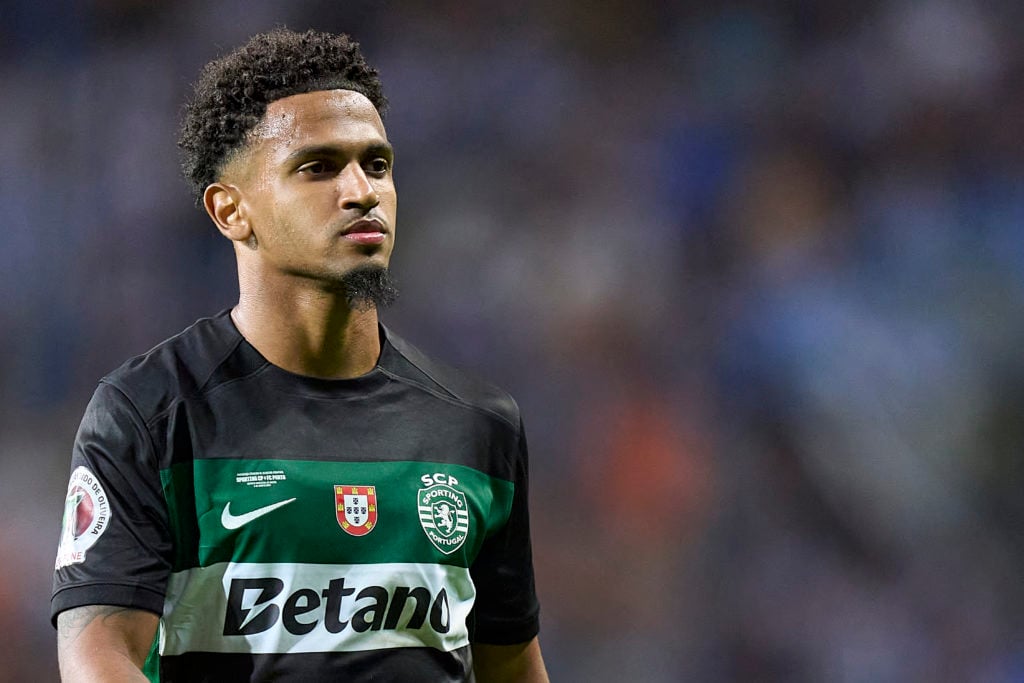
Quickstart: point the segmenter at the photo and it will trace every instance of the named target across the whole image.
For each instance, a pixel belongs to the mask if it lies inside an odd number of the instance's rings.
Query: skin
[[[294,95],[271,103],[245,146],[228,163],[219,180],[204,192],[204,207],[217,228],[234,246],[238,267],[240,299],[231,316],[243,336],[270,362],[293,373],[322,378],[353,378],[372,371],[380,355],[377,309],[352,309],[338,284],[351,269],[368,265],[387,267],[394,246],[397,199],[392,171],[393,156],[380,115],[365,96],[351,91],[333,90]],[[58,616],[58,654],[64,682],[147,681],[141,672],[158,627],[158,616],[145,611],[109,606],[86,606],[65,611]],[[546,683],[548,679],[537,639],[511,646],[473,644],[474,669],[480,683]],[[343,231],[355,221],[368,218],[378,221],[384,238],[381,244],[362,244],[344,237]]]
[[[233,242],[239,271],[240,299],[231,316],[242,333],[271,363],[297,374],[325,378],[351,378],[372,371],[380,354],[376,309],[352,310],[337,285],[346,272],[363,264],[387,267],[394,244],[397,198],[392,171],[393,156],[379,114],[366,97],[353,91],[335,90],[294,95],[271,103],[245,149],[229,162],[220,181],[209,186],[204,194],[204,207],[221,233]],[[340,235],[346,226],[364,217],[380,221],[385,238],[381,245],[356,244]]]
[[[61,678],[65,683],[80,683],[114,681],[129,683],[136,681],[140,683],[149,681],[141,672],[156,632],[159,617],[149,612],[113,606],[91,605],[66,610],[58,615],[58,656]]]
[[[538,639],[534,638],[527,643],[505,646],[473,644],[474,670],[479,683],[550,683],[544,664]]]

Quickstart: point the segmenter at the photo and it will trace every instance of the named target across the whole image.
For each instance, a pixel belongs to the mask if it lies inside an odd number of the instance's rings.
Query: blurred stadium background
[[[393,107],[385,123],[398,150],[399,238],[394,266],[405,297],[383,318],[425,349],[508,387],[523,405],[532,448],[535,552],[543,607],[543,642],[554,681],[678,681],[999,682],[1024,680],[1022,568],[1024,496],[1024,45],[1024,3],[981,0],[710,2],[421,2],[12,0],[0,5],[0,369],[0,681],[56,680],[55,637],[46,617],[71,441],[97,378],[198,318],[230,306],[237,293],[231,250],[191,202],[177,171],[176,129],[181,103],[202,62],[276,24],[351,32],[381,71]]]

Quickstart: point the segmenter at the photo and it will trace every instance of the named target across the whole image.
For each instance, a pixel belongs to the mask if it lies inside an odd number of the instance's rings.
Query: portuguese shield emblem
[[[375,486],[335,485],[335,493],[336,515],[338,523],[345,532],[354,536],[363,536],[372,531],[376,524],[377,518],[377,503]]]
[[[418,491],[418,507],[420,523],[428,538],[434,546],[444,554],[451,554],[460,548],[467,538],[469,527],[469,513],[465,494],[446,484],[437,484]]]

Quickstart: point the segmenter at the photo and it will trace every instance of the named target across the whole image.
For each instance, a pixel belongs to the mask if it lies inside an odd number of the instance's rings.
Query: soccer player
[[[506,393],[438,364],[378,322],[378,310],[396,295],[386,268],[397,236],[393,156],[380,115],[386,104],[377,75],[347,36],[280,30],[255,36],[246,45],[204,67],[186,111],[181,141],[187,178],[216,227],[235,247],[240,287],[238,306],[198,322],[102,379],[86,411],[74,445],[52,597],[62,677],[67,681],[474,681],[548,681],[540,652],[527,506],[527,449],[518,407]]]

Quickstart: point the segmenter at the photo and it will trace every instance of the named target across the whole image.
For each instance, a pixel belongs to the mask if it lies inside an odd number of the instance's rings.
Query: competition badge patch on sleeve
[[[87,550],[93,546],[106,529],[110,520],[110,507],[109,500],[97,477],[86,467],[80,466],[72,472],[65,501],[61,536],[56,558],[55,569],[78,563],[84,562]]]
[[[371,532],[377,523],[377,500],[374,486],[335,485],[336,518],[339,524],[346,533],[355,536],[363,536]]]
[[[417,497],[420,523],[426,535],[433,545],[444,554],[451,554],[460,548],[467,538],[469,527],[469,515],[466,497],[464,493],[454,488],[458,483],[457,478],[441,473],[425,475],[420,479],[428,488],[419,489]]]

